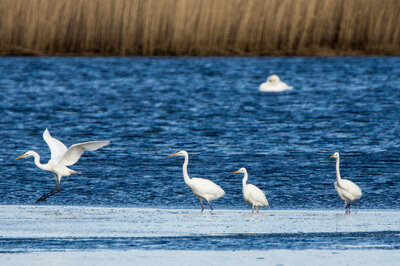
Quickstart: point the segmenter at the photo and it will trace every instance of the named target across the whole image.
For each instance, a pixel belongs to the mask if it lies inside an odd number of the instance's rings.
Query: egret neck
[[[338,154],[338,157],[336,159],[336,169],[337,181],[340,186],[340,184],[342,179],[341,179],[339,166],[340,162],[340,159]]]
[[[49,164],[41,164],[40,159],[40,155],[37,153],[33,151],[32,152],[32,153],[34,157],[34,162],[37,167],[47,171],[51,171]]]
[[[243,190],[245,188],[247,184],[248,176],[247,170],[244,171],[244,176],[242,180],[242,184]]]
[[[190,186],[191,182],[191,180],[188,174],[187,168],[188,164],[189,158],[188,154],[186,153],[184,157],[185,157],[184,163],[183,165],[183,169],[182,167],[183,171],[184,181],[186,185]]]

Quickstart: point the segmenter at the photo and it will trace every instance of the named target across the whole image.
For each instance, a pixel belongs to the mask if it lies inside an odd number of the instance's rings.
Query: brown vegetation
[[[400,0],[394,0],[0,0],[0,54],[63,55],[198,55],[202,56],[217,55],[340,55],[400,55]]]

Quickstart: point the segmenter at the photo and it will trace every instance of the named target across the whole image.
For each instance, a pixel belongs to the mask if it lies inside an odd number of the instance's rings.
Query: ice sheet
[[[8,265],[30,266],[35,265],[45,266],[64,265],[83,265],[108,265],[112,266],[117,265],[121,266],[126,265],[238,265],[393,265],[400,261],[400,252],[389,250],[343,250],[339,251],[333,250],[308,250],[294,251],[290,250],[246,251],[191,251],[141,250],[119,251],[101,250],[103,251],[83,252],[45,252],[14,254],[4,254],[0,255],[0,260]]]
[[[187,250],[265,250],[280,249],[295,250],[318,249],[354,250],[387,249],[395,250],[400,249],[400,213],[395,211],[353,211],[350,215],[336,211],[302,211],[284,210],[278,211],[264,210],[260,213],[251,213],[251,210],[224,210],[206,211],[182,209],[154,209],[99,207],[38,206],[0,206],[0,252],[78,251],[87,250],[132,250],[136,249]]]
[[[213,236],[239,234],[274,234],[305,233],[346,233],[392,231],[400,231],[400,211],[377,211],[353,210],[349,216],[344,211],[276,210],[263,210],[258,214],[252,214],[250,210],[216,210],[212,212],[208,211],[201,212],[197,209],[155,209],[99,207],[51,206],[0,206],[0,237],[5,238],[93,237],[132,237],[187,236],[209,235]]]

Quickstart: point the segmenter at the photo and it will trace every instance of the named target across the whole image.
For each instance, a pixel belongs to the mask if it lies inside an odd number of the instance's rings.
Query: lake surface
[[[42,137],[43,129],[48,128],[53,136],[69,146],[75,143],[93,140],[110,140],[111,144],[94,152],[88,152],[71,168],[83,173],[61,179],[61,192],[41,205],[52,205],[55,210],[64,206],[95,206],[103,208],[154,208],[161,211],[178,210],[174,217],[180,217],[179,210],[201,214],[199,201],[185,184],[182,175],[183,157],[166,157],[183,149],[190,153],[189,174],[193,177],[204,177],[213,180],[225,190],[226,196],[213,202],[214,214],[239,212],[246,216],[252,209],[244,203],[241,192],[241,174],[231,174],[243,166],[249,171],[249,183],[256,185],[266,193],[271,206],[260,211],[267,216],[281,210],[300,211],[344,212],[344,204],[334,191],[335,160],[328,157],[337,151],[341,154],[341,176],[354,181],[364,191],[358,207],[358,215],[372,209],[396,214],[399,210],[400,180],[400,57],[370,58],[51,58],[0,58],[0,129],[1,153],[0,204],[7,208],[16,205],[31,205],[43,194],[55,187],[53,175],[37,168],[31,159],[14,160],[28,150],[37,150],[45,163],[51,155]],[[258,242],[265,249],[319,249],[338,249],[341,243],[363,249],[382,245],[386,249],[398,249],[400,226],[394,222],[394,226],[375,228],[371,225],[371,230],[307,232],[312,235],[286,235],[273,231],[248,235],[239,228],[228,238],[189,239],[169,238],[160,244],[147,237],[141,242],[133,241],[130,234],[117,235],[118,239],[80,240],[86,236],[78,234],[78,241],[70,241],[67,234],[51,236],[72,244],[65,249],[100,248],[115,249],[144,247],[150,249],[197,249],[215,250],[207,244],[216,242],[216,250],[259,249]],[[291,91],[278,93],[258,93],[258,85],[273,73],[295,88]],[[2,252],[37,250],[19,238],[2,234]],[[40,250],[53,250],[52,242],[40,230],[36,240]],[[96,224],[89,218],[89,227]],[[17,218],[7,218],[12,224]]]
[[[69,146],[75,143],[92,140],[111,140],[111,144],[93,153],[88,152],[71,168],[83,173],[64,178],[61,183],[62,193],[48,199],[48,204],[177,208],[200,208],[198,200],[183,182],[182,171],[183,157],[168,158],[167,155],[184,149],[190,153],[189,172],[191,176],[209,178],[225,189],[226,195],[213,203],[216,209],[247,208],[241,196],[241,174],[233,175],[233,171],[245,166],[249,173],[249,182],[265,191],[272,209],[343,209],[344,203],[338,197],[333,187],[335,179],[335,160],[328,157],[336,151],[341,152],[341,177],[353,180],[364,192],[359,209],[399,209],[400,181],[400,57],[377,58],[10,58],[0,59],[1,168],[0,189],[0,204],[31,204],[42,194],[55,188],[54,179],[51,173],[38,169],[31,159],[13,160],[28,150],[37,150],[45,163],[49,158],[49,150],[42,137],[43,129],[48,128],[53,136]],[[258,85],[275,72],[282,80],[294,87],[293,91],[278,93],[258,93]]]

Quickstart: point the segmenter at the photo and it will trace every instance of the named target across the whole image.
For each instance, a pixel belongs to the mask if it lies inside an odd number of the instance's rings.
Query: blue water
[[[44,193],[51,191],[55,185],[52,174],[36,168],[31,158],[15,161],[16,157],[31,149],[37,151],[45,163],[49,158],[49,150],[42,137],[43,129],[48,128],[52,135],[67,145],[90,140],[110,140],[112,144],[92,153],[88,152],[71,168],[83,173],[64,178],[61,183],[62,192],[48,199],[46,204],[57,205],[114,206],[170,208],[200,208],[198,201],[183,181],[181,168],[184,158],[166,156],[184,149],[190,153],[189,172],[190,176],[210,178],[226,191],[225,197],[213,202],[214,209],[247,209],[241,194],[241,175],[231,175],[241,167],[247,167],[250,182],[265,191],[272,209],[334,209],[341,210],[345,207],[332,186],[335,179],[335,161],[328,157],[336,151],[341,153],[341,176],[357,183],[363,191],[359,209],[400,209],[400,179],[400,57],[370,58],[24,58],[2,57],[0,61],[0,77],[1,153],[0,204],[31,204]],[[273,94],[257,92],[258,85],[270,74],[278,74],[282,80],[295,88],[291,91]]]
[[[134,249],[177,250],[256,250],[285,249],[294,250],[317,249],[336,249],[340,250],[353,249],[377,249],[400,250],[399,242],[400,238],[399,232],[382,231],[384,232],[330,233],[259,234],[238,234],[218,236],[208,235],[196,236],[131,237],[67,238],[20,238],[16,239],[12,238],[0,238],[0,253],[14,252],[41,251],[45,250],[54,251],[105,249],[110,250]]]

